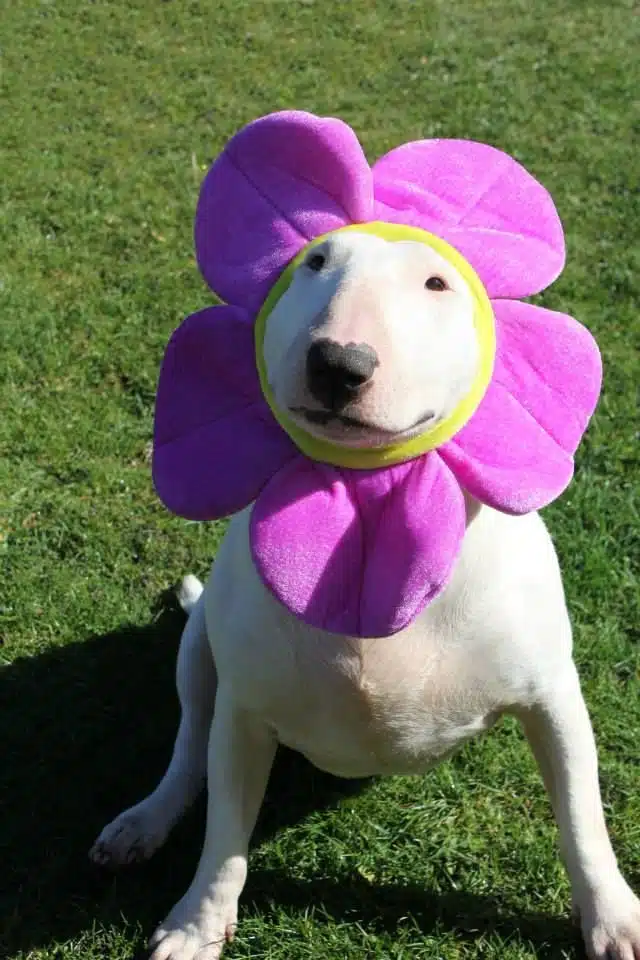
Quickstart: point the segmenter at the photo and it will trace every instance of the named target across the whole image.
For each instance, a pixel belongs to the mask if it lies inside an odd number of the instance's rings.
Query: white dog
[[[233,518],[204,590],[192,576],[183,583],[182,602],[190,614],[180,645],[176,679],[183,713],[169,769],[152,794],[104,828],[90,854],[97,863],[123,864],[152,855],[208,779],[208,815],[204,847],[194,881],[151,940],[152,960],[216,960],[236,927],[238,899],[246,879],[248,846],[278,742],[298,750],[320,768],[346,778],[380,774],[420,774],[507,712],[520,718],[549,792],[559,830],[563,857],[572,885],[573,901],[591,960],[640,960],[640,903],[621,876],[608,836],[601,805],[594,738],[572,657],[571,630],[555,551],[540,515],[506,516],[467,498],[467,526],[462,551],[447,589],[399,634],[381,639],[355,639],[310,628],[291,615],[264,587],[250,559],[247,510]],[[425,416],[445,417],[469,388],[478,360],[470,299],[456,269],[425,244],[388,242],[351,231],[331,238],[299,267],[291,285],[268,320],[264,350],[268,376],[277,400],[315,434],[352,447],[385,444],[418,431]],[[328,412],[317,402],[321,392],[310,382],[309,349],[315,342],[364,345],[379,360],[367,391],[352,396],[347,410]],[[422,318],[407,332],[406,315]]]

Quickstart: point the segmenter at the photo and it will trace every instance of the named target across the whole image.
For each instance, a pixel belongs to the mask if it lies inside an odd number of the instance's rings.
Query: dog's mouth
[[[289,408],[291,413],[313,427],[321,427],[323,434],[338,442],[351,442],[358,437],[372,446],[387,444],[406,438],[418,432],[420,428],[432,423],[437,419],[435,412],[428,410],[409,426],[399,431],[391,429],[378,423],[349,414],[328,409],[299,406]]]

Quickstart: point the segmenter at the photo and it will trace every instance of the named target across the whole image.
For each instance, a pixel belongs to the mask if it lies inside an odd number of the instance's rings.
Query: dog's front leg
[[[248,844],[263,799],[277,744],[273,732],[256,718],[238,707],[230,693],[221,687],[218,691],[208,751],[208,801],[206,834],[199,866],[191,886],[158,929],[150,942],[151,960],[217,960],[226,942],[232,938],[236,924],[238,899],[246,880]]]
[[[588,955],[593,960],[640,960],[640,903],[620,874],[606,828],[599,787],[596,748],[592,728],[575,668],[572,663],[563,677],[557,678],[541,702],[521,715],[525,731],[537,759],[551,799],[559,830],[563,858],[571,881],[574,911],[579,917]]]

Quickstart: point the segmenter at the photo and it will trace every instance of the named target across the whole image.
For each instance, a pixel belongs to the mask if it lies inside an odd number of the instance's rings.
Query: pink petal
[[[470,141],[435,139],[405,144],[382,157],[373,167],[376,218],[419,227],[439,235],[453,245],[470,261],[492,297],[531,295],[543,289],[557,277],[563,268],[565,251],[562,227],[552,199],[542,185],[510,156],[490,146]]]
[[[498,344],[495,368],[491,385],[473,418],[440,452],[462,485],[474,496],[493,507],[510,513],[523,513],[546,506],[566,488],[573,474],[573,456],[597,403],[601,384],[601,360],[597,345],[588,330],[568,315],[516,301],[495,301],[493,305],[496,318]]]
[[[261,394],[254,358],[253,324],[249,316],[238,307],[216,306],[192,315],[173,333],[163,360],[156,401],[153,465],[153,478],[159,496],[172,512],[193,520],[217,519],[242,509],[254,499],[267,481],[298,452],[271,415]]]
[[[313,627],[354,636],[383,636],[393,634],[412,621],[417,614],[445,586],[459,550],[465,527],[465,506],[459,486],[437,454],[431,454],[409,463],[376,471],[347,471],[301,459],[285,467],[260,494],[252,513],[251,538],[254,561],[265,584],[289,610]]]
[[[249,124],[232,138],[207,175],[202,186],[196,217],[195,234],[197,255],[201,272],[214,291],[225,301],[257,309],[283,268],[310,239],[350,223],[371,219],[373,200],[371,172],[361,147],[352,129],[338,119],[320,118],[305,112],[287,111],[269,115]]]

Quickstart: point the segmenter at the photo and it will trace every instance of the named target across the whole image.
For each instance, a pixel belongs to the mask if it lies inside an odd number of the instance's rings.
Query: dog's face
[[[266,374],[277,405],[310,434],[351,448],[384,446],[411,438],[446,418],[469,391],[479,367],[479,347],[473,319],[473,299],[466,282],[454,266],[427,245],[413,241],[390,242],[373,235],[352,231],[335,235],[311,249],[266,322],[264,348]]]

